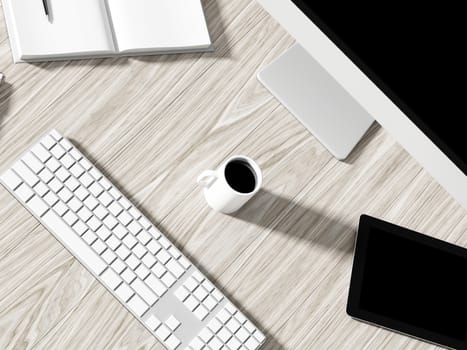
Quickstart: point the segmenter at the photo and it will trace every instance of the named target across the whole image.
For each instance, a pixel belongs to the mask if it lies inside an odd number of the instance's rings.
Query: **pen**
[[[45,13],[46,16],[49,17],[49,11],[48,4],[48,0],[42,0],[43,5]]]

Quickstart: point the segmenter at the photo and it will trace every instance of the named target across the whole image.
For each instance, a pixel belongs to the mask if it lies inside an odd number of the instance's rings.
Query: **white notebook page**
[[[70,57],[82,54],[111,52],[115,51],[109,19],[104,0],[48,0],[49,7],[52,15],[51,23],[44,12],[42,0],[8,0],[14,26],[16,41],[20,58],[25,59],[39,57],[54,56],[58,57],[63,56]]]
[[[208,48],[211,43],[202,6],[200,0],[107,0],[119,52],[134,51],[146,52],[152,49],[163,50],[174,50],[186,48]]]

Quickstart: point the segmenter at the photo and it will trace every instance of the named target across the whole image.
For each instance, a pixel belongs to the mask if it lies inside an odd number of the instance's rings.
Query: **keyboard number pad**
[[[223,296],[202,274],[196,271],[175,291],[175,295],[199,320],[203,321],[214,308],[222,301]]]
[[[192,350],[198,350],[207,348],[216,350],[223,349],[231,349],[254,350],[258,348],[265,340],[265,336],[232,304],[229,301],[212,319],[208,324],[192,341],[188,348]]]

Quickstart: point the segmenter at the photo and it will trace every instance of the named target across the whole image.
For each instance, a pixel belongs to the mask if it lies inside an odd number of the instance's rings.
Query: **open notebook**
[[[48,0],[49,18],[45,13],[42,0],[3,0],[3,6],[15,62],[26,61],[35,61],[119,55],[146,54],[206,50],[212,46],[200,0]]]

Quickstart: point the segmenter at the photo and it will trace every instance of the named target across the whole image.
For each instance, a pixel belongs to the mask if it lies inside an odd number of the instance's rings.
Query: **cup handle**
[[[198,176],[197,181],[198,185],[204,188],[208,188],[217,180],[217,176],[215,172],[211,170],[205,170]]]

